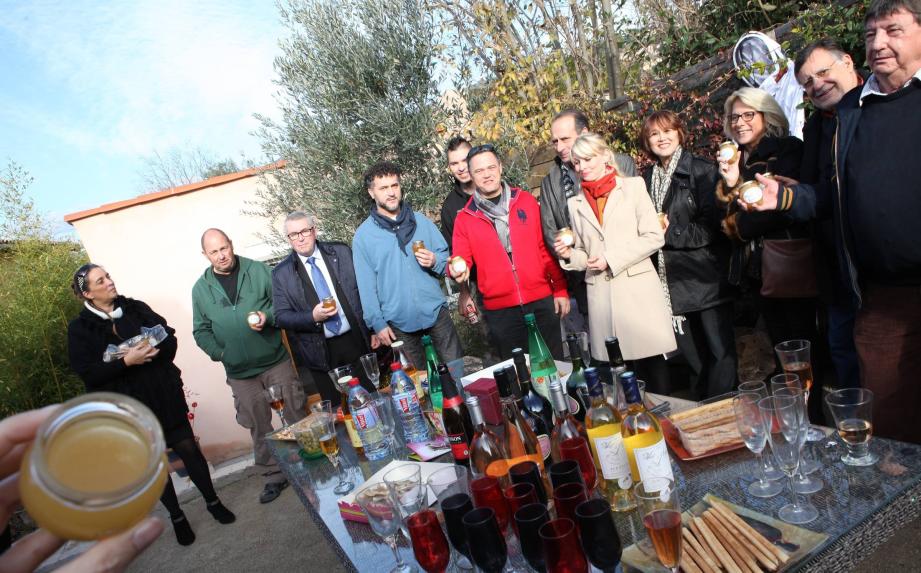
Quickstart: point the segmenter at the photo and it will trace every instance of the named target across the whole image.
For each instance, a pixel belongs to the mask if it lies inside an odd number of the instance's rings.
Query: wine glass
[[[265,396],[272,410],[276,412],[283,426],[286,427],[290,425],[286,420],[283,412],[285,404],[285,384],[275,384],[269,386],[265,391]]]
[[[547,493],[545,489],[545,484],[538,465],[532,461],[523,461],[514,465],[509,468],[509,476],[513,484],[525,483],[529,483],[533,485],[539,502],[543,504],[547,504]]]
[[[575,519],[575,508],[588,498],[586,490],[582,484],[572,483],[567,483],[555,488],[553,494],[554,505],[556,512],[557,518]]]
[[[539,529],[550,520],[549,512],[546,506],[540,503],[534,503],[521,507],[513,516],[523,556],[529,565],[537,571],[545,571],[543,543],[539,534]]]
[[[582,436],[578,436],[561,441],[559,446],[561,459],[569,459],[576,460],[580,467],[586,488],[590,491],[595,489],[597,474],[593,458],[587,441]]]
[[[802,433],[800,437],[800,461],[794,481],[797,493],[806,494],[814,493],[819,491],[824,487],[824,483],[820,478],[808,476],[804,470],[804,465],[806,462],[806,452],[810,450],[807,448],[808,416],[805,395],[802,389],[790,386],[780,388],[776,388],[774,396],[792,396],[801,410],[801,416],[806,421],[800,429]],[[820,466],[814,458],[808,461],[817,466]]]
[[[424,508],[427,496],[427,486],[422,484],[421,475],[421,465],[414,463],[408,462],[391,470],[384,475],[383,480],[387,486],[403,518],[401,528],[405,536],[409,539],[409,532],[405,521],[407,517]]]
[[[783,369],[787,373],[794,374],[798,376],[802,382],[807,404],[814,379],[811,361],[811,343],[807,340],[792,340],[779,343],[774,348]],[[810,424],[807,431],[807,440],[813,442],[822,440],[826,436],[820,429]]]
[[[397,564],[389,573],[411,573],[417,570],[404,562],[397,548],[397,533],[400,529],[401,520],[399,510],[390,496],[386,484],[376,484],[360,490],[356,496],[356,501],[365,513],[374,532],[382,538],[392,550]]]
[[[584,486],[585,482],[578,461],[574,460],[562,460],[552,464],[549,471],[552,488],[554,489],[565,483],[578,483]]]
[[[651,540],[660,563],[674,573],[678,572],[682,554],[682,525],[680,504],[674,480],[664,477],[654,477],[640,482],[635,486],[635,492],[645,528]]]
[[[579,542],[579,538],[575,523],[571,518],[559,518],[547,522],[539,529],[539,534],[544,546],[546,572],[551,573],[573,573],[577,572],[588,573],[588,564]]]
[[[758,395],[759,399],[769,397],[767,386],[763,380],[751,380],[741,382],[738,387],[738,393],[754,393]],[[784,477],[783,473],[775,467],[771,456],[761,456],[763,470],[765,478],[772,481],[781,479]]]
[[[847,453],[840,460],[846,464],[853,466],[872,466],[878,461],[878,456],[869,451],[869,443],[872,433],[872,405],[874,394],[871,390],[856,388],[835,390],[824,397],[832,413],[838,434],[846,445]]]
[[[733,409],[737,426],[747,448],[758,457],[758,465],[761,470],[759,480],[750,484],[747,490],[750,495],[761,498],[768,498],[777,495],[782,489],[781,483],[767,481],[763,460],[763,451],[766,445],[767,433],[758,403],[763,397],[756,393],[746,393],[740,392],[733,400]]]
[[[771,376],[771,387],[772,393],[776,393],[778,390],[786,388],[795,389],[805,394],[805,388],[803,380],[798,375],[789,373],[785,373]],[[816,459],[812,456],[811,448],[804,448],[804,454],[801,458],[799,473],[803,476],[814,473],[820,469],[820,465]],[[799,493],[813,493],[805,491],[805,489],[814,489],[814,484],[805,478],[801,479],[798,478]],[[807,408],[806,415],[808,420],[808,406],[804,406]]]
[[[505,538],[500,529],[495,512],[491,507],[478,507],[465,514],[462,519],[465,530],[472,559],[476,566],[485,573],[502,573],[507,560],[507,548]]]
[[[583,502],[576,507],[575,514],[580,536],[582,547],[591,564],[605,573],[613,573],[620,562],[622,550],[621,542],[613,520],[610,504],[604,499],[594,498]]]
[[[517,483],[504,488],[503,494],[510,511],[514,515],[515,512],[523,506],[539,502],[534,485],[530,483]],[[514,529],[516,526],[514,520],[510,520]],[[517,535],[517,528],[515,530]]]
[[[801,408],[795,396],[782,394],[760,400],[759,405],[768,433],[768,442],[779,467],[789,479],[793,501],[779,509],[778,516],[784,521],[794,524],[804,524],[818,518],[818,510],[807,501],[801,505],[798,502],[794,478],[799,462],[803,430],[802,426],[808,423],[804,421]]]
[[[339,481],[333,491],[338,495],[344,495],[353,489],[354,485],[347,475],[341,461],[337,434],[335,427],[335,419],[330,415],[320,414],[317,419],[312,421],[309,426],[309,430],[320,444],[321,449],[326,456],[337,471]]]
[[[488,507],[493,509],[497,523],[501,532],[506,532],[510,516],[510,510],[502,491],[499,480],[495,477],[491,476],[483,476],[473,480],[470,485],[475,507]]]
[[[430,475],[426,483],[438,499],[451,545],[460,556],[455,562],[460,568],[468,570],[473,567],[469,560],[470,555],[462,519],[465,514],[473,509],[473,504],[469,489],[470,473],[468,469],[462,466],[453,465],[436,471]]]
[[[367,377],[369,379],[376,390],[380,391],[380,369],[376,353],[370,353],[360,357],[360,362]]]
[[[418,563],[428,573],[444,573],[449,562],[450,550],[436,513],[429,509],[424,509],[408,517],[407,523],[414,554]]]

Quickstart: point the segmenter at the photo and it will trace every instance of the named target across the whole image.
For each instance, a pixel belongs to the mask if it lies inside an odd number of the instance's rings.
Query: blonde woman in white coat
[[[592,353],[594,361],[604,361],[605,337],[618,336],[624,358],[630,361],[639,378],[646,381],[647,390],[658,393],[669,393],[668,369],[663,354],[676,350],[676,342],[660,282],[650,256],[664,245],[664,231],[641,177],[623,178],[616,171],[613,152],[598,134],[586,134],[577,138],[572,148],[573,166],[582,178],[582,193],[567,200],[575,243],[568,247],[559,239],[553,244],[565,270],[585,270]]]

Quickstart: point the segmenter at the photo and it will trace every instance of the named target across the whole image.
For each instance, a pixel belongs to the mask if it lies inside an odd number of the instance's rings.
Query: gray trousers
[[[276,384],[285,384],[285,404],[283,410],[287,423],[293,423],[305,417],[306,397],[290,360],[286,359],[253,378],[241,379],[228,378],[227,383],[232,390],[237,422],[250,431],[253,443],[255,463],[268,483],[284,483],[286,479],[279,469],[276,461],[272,455],[265,436],[274,430],[272,423],[272,412],[264,391],[270,386]]]
[[[417,368],[424,371],[426,363],[421,337],[426,334],[430,336],[439,358],[446,364],[463,356],[463,350],[456,330],[447,306],[443,306],[440,310],[435,323],[429,328],[413,332],[405,332],[393,326],[391,328],[397,340],[403,341],[405,350]]]

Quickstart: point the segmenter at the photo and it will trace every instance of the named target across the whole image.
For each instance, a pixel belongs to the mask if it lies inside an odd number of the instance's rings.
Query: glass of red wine
[[[502,573],[507,560],[507,548],[504,535],[502,534],[497,520],[495,511],[490,507],[479,507],[467,513],[462,520],[466,533],[472,559],[476,566],[485,573]]]
[[[546,505],[538,503],[533,503],[522,507],[513,515],[523,555],[528,564],[537,571],[545,571],[543,543],[539,534],[540,528],[551,519]]]
[[[635,489],[639,511],[660,563],[674,573],[678,573],[682,552],[682,529],[681,512],[677,490],[673,480],[665,477],[652,477],[640,482]]]
[[[596,471],[593,458],[587,442],[583,437],[579,436],[563,440],[560,445],[560,457],[565,460],[574,460],[578,462],[582,475],[585,486],[589,491],[594,490],[596,483]]]
[[[585,488],[581,483],[566,483],[556,488],[553,493],[554,505],[556,510],[556,514],[559,519],[567,518],[575,521],[575,510],[577,506],[588,498]]]
[[[474,568],[470,562],[471,557],[465,528],[462,521],[464,516],[474,509],[472,499],[468,493],[457,492],[446,495],[442,494],[438,497],[450,543],[460,556],[455,562],[459,568],[467,570]]]
[[[610,504],[604,499],[594,498],[583,502],[576,507],[575,514],[580,536],[582,547],[591,564],[605,573],[613,573],[620,562],[622,550],[622,545],[613,520]]]
[[[407,520],[407,524],[414,554],[419,565],[428,573],[444,573],[448,565],[450,556],[450,550],[436,513],[428,508],[411,515]]]
[[[499,480],[495,477],[491,476],[484,476],[473,480],[470,484],[470,487],[475,507],[488,507],[493,509],[500,531],[504,533],[507,529],[508,524],[510,517],[510,510],[502,491]]]
[[[539,534],[544,546],[545,554],[545,565],[547,573],[588,573],[588,563],[579,544],[579,538],[574,521],[567,518],[562,518],[547,522],[539,529]]]
[[[554,489],[565,483],[574,483],[585,484],[579,463],[575,460],[564,460],[554,463],[550,467],[549,472],[552,488]]]
[[[539,502],[533,485],[529,483],[521,483],[508,486],[502,491],[509,507],[510,513],[514,514],[517,510],[526,505]],[[517,534],[517,527],[512,519],[512,524]]]
[[[543,504],[547,504],[547,493],[545,487],[544,480],[541,475],[540,467],[534,461],[524,461],[510,467],[509,471],[509,475],[513,484],[525,483],[529,483],[533,485],[539,502]]]

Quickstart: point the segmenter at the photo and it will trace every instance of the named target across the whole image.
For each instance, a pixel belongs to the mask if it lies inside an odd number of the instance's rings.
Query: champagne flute
[[[588,499],[586,489],[582,484],[572,483],[567,483],[555,488],[553,494],[554,505],[558,520],[563,518],[575,520],[575,509],[579,504]]]
[[[799,455],[804,423],[802,411],[795,397],[790,395],[776,395],[758,402],[768,433],[768,442],[779,467],[789,479],[793,501],[779,509],[778,516],[784,521],[794,524],[804,524],[812,521],[818,517],[818,510],[808,502],[799,505],[797,497],[794,477],[799,463]]]
[[[534,485],[530,483],[517,483],[504,488],[503,494],[511,512],[513,514],[522,507],[534,503],[538,503],[538,499]],[[517,535],[517,527],[514,520],[510,520]]]
[[[643,523],[650,538],[660,563],[674,573],[678,572],[682,554],[682,527],[681,512],[677,490],[673,479],[653,477],[638,483],[635,489],[638,506],[643,517]]]
[[[470,473],[467,467],[452,465],[436,471],[427,479],[427,485],[436,496],[443,515],[449,541],[459,557],[455,562],[459,568],[467,570],[472,569],[474,565],[469,561],[470,555],[466,535],[462,522],[463,516],[474,508],[469,487]]]
[[[534,503],[521,508],[513,515],[521,547],[522,553],[527,563],[537,571],[545,571],[545,566],[543,543],[539,534],[539,529],[551,519],[546,505],[539,503]]]
[[[733,400],[733,409],[737,426],[747,448],[758,457],[758,465],[761,470],[759,480],[751,483],[747,489],[749,494],[756,497],[765,498],[776,496],[783,489],[779,482],[771,482],[766,478],[763,460],[763,451],[766,445],[767,433],[758,403],[763,397],[756,393],[746,393],[740,392]]]
[[[591,564],[605,573],[613,573],[620,562],[622,550],[621,542],[614,523],[610,506],[607,500],[599,498],[594,498],[583,502],[576,507],[575,514],[580,536],[582,547]]]
[[[548,573],[588,573],[588,564],[579,542],[579,536],[574,520],[567,518],[559,518],[544,524],[539,531],[540,537],[544,544],[545,552],[545,565]]]
[[[496,517],[495,511],[490,507],[477,507],[463,516],[462,521],[466,532],[472,559],[477,567],[485,573],[501,573],[504,569],[507,559],[507,549],[505,537],[501,532]]]
[[[767,386],[763,380],[751,380],[741,382],[738,387],[738,393],[756,393],[759,397],[759,399],[769,397]],[[784,475],[780,470],[775,467],[771,456],[761,456],[764,474],[767,479],[773,481],[782,479]]]
[[[872,433],[872,405],[874,394],[871,390],[856,388],[837,390],[828,394],[825,399],[831,411],[839,435],[846,445],[847,453],[839,459],[846,464],[853,466],[872,466],[878,461],[878,456],[869,451],[869,443]]]
[[[368,378],[376,390],[380,391],[380,369],[376,353],[370,353],[360,357],[360,362]]]
[[[470,485],[475,507],[489,507],[494,511],[495,517],[500,530],[504,534],[507,529],[510,516],[510,512],[508,504],[504,496],[498,478],[491,476],[482,476],[472,481]]]
[[[397,548],[397,533],[400,529],[401,520],[399,510],[390,496],[386,484],[376,484],[359,491],[355,499],[368,518],[369,523],[376,534],[382,537],[393,552],[397,564],[389,573],[412,573],[416,571],[415,567],[409,565],[404,562]]]
[[[408,462],[391,470],[384,475],[383,481],[387,486],[403,518],[401,529],[408,540],[410,536],[405,519],[425,506],[428,488],[422,484],[421,475],[421,467],[418,463]]]
[[[779,343],[774,348],[783,369],[787,373],[797,375],[802,382],[807,405],[814,379],[811,361],[811,343],[807,340],[792,340]],[[809,424],[807,432],[807,439],[811,442],[819,441],[825,438],[824,433],[818,428]]]
[[[798,390],[805,394],[805,389],[804,382],[798,375],[789,373],[775,375],[771,377],[771,389],[773,394],[780,389],[789,388]],[[820,468],[820,464],[811,454],[811,448],[805,448],[805,454],[801,460],[799,471],[801,475],[806,475],[814,473]],[[808,488],[813,486],[801,485],[801,489],[798,493],[812,493],[801,490],[803,488]],[[798,480],[801,484],[805,484],[808,480]],[[808,420],[808,404],[807,406],[806,415]],[[807,430],[807,441],[811,441],[808,437],[808,427]]]
[[[436,513],[429,509],[424,509],[411,515],[407,520],[407,524],[416,560],[427,573],[444,573],[449,562],[450,550]]]
[[[811,494],[819,491],[824,487],[824,483],[821,479],[807,475],[804,466],[809,463],[818,467],[818,462],[813,459],[807,460],[807,447],[808,417],[805,396],[803,390],[791,385],[775,389],[774,396],[792,396],[801,410],[801,416],[805,420],[804,424],[800,429],[802,433],[800,437],[801,442],[800,447],[800,460],[795,479],[796,492],[802,494]]]
[[[285,398],[284,394],[285,384],[275,384],[269,386],[265,391],[265,396],[272,410],[276,412],[283,426],[286,427],[290,425],[286,420],[283,411],[285,404]]]
[[[319,442],[321,449],[326,456],[337,471],[339,481],[333,491],[338,495],[344,495],[353,489],[354,485],[347,476],[341,462],[339,445],[335,425],[335,419],[332,415],[324,414],[319,414],[318,418],[310,423],[309,428]]]

